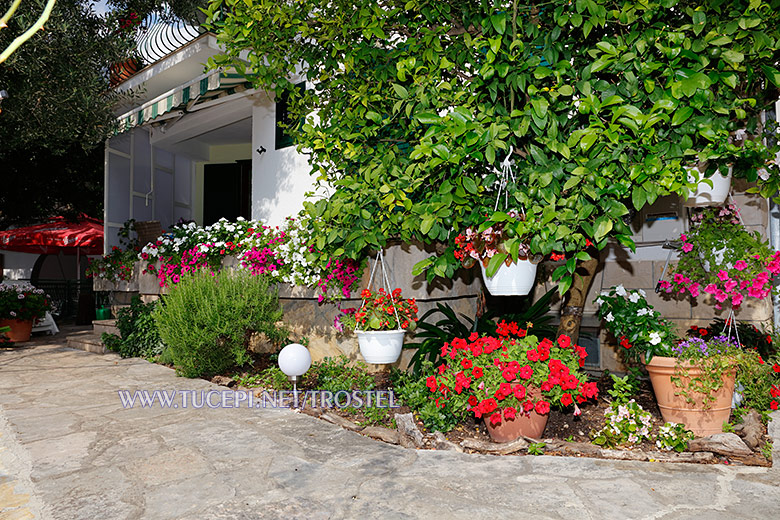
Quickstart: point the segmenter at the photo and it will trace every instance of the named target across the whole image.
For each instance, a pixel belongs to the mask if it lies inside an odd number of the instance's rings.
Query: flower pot
[[[502,416],[502,422],[495,426],[490,423],[490,414],[483,417],[484,422],[488,433],[493,441],[500,443],[511,442],[523,436],[535,439],[540,439],[543,433],[549,418],[549,413],[541,415],[532,410],[528,415],[518,412],[514,419],[508,420]],[[536,388],[528,388],[528,397],[535,402],[541,398],[541,391]]]
[[[691,182],[699,180],[696,190],[692,192],[683,205],[689,207],[702,207],[722,204],[728,195],[731,186],[732,170],[730,166],[728,175],[724,176],[718,172],[706,180],[712,181],[712,187],[705,181],[701,172],[696,168],[687,167],[688,173],[688,180]]]
[[[484,282],[487,289],[490,294],[496,296],[520,296],[527,295],[533,286],[535,280],[538,262],[535,262],[529,259],[523,260],[522,259],[510,265],[502,264],[492,277],[487,277],[484,265],[480,263]]]
[[[736,368],[723,376],[724,385],[712,395],[716,400],[709,402],[705,408],[702,396],[696,397],[693,403],[688,403],[683,395],[675,395],[681,389],[673,384],[671,378],[675,374],[676,358],[655,356],[646,365],[661,414],[666,422],[682,423],[696,435],[702,437],[721,432],[723,423],[728,421],[731,411],[732,397],[735,382]],[[686,362],[680,365],[688,371],[690,377],[698,377],[701,373],[701,368]],[[681,377],[681,384],[686,384],[688,377]]]
[[[10,327],[10,331],[4,333],[9,340],[15,343],[28,341],[30,338],[33,324],[33,320],[2,319],[4,320],[0,320],[0,327]]]
[[[396,362],[400,356],[406,330],[370,331],[356,331],[361,354],[366,362],[370,364],[390,364]]]

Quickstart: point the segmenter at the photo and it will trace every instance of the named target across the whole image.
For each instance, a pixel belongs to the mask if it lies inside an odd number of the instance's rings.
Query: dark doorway
[[[204,202],[203,225],[211,225],[223,217],[230,221],[234,221],[240,216],[247,219],[251,218],[251,160],[246,160],[225,164],[209,164],[204,166]]]

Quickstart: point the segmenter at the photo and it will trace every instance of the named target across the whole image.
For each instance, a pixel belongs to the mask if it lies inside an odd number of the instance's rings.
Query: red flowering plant
[[[349,309],[343,310],[341,315],[335,320],[334,325],[339,331],[352,330],[373,331],[399,330],[397,329],[415,330],[418,319],[418,307],[414,298],[404,299],[401,295],[401,289],[397,288],[389,294],[381,287],[376,293],[367,288],[362,291],[363,304],[360,309]]]
[[[596,382],[587,382],[587,376],[581,369],[587,354],[583,347],[573,344],[568,336],[562,335],[554,342],[528,334],[515,323],[499,322],[495,336],[480,336],[476,333],[471,334],[468,339],[456,338],[442,347],[441,355],[445,361],[434,375],[428,377],[426,383],[436,406],[460,415],[471,411],[476,418],[483,418],[498,426],[504,419],[511,420],[519,414],[528,414],[533,410],[540,414],[549,413],[551,407],[573,408],[575,415],[580,414],[578,405],[598,395]]]
[[[715,307],[720,309],[724,303],[730,303],[733,308],[738,308],[746,297],[765,298],[771,291],[773,278],[780,273],[780,252],[774,251],[758,233],[747,231],[739,219],[739,210],[735,205],[719,208],[707,208],[693,215],[691,231],[679,237],[682,243],[679,262],[675,268],[670,269],[671,281],[661,280],[660,287],[667,292],[689,293],[693,297],[699,296],[702,292],[713,295],[716,301]]]

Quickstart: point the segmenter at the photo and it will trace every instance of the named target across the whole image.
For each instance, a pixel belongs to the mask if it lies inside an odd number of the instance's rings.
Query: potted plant
[[[523,215],[517,209],[504,212],[494,212],[491,217],[482,219],[478,224],[467,227],[464,233],[456,236],[454,255],[467,269],[479,263],[485,285],[489,293],[496,296],[519,295],[528,295],[535,281],[537,266],[543,257],[531,254],[527,238],[530,233],[530,229]]]
[[[728,420],[734,386],[734,376],[736,368],[735,343],[724,337],[718,337],[708,342],[695,337],[679,343],[672,329],[672,325],[648,304],[642,291],[628,291],[619,284],[595,300],[599,307],[598,315],[603,321],[607,330],[617,338],[626,355],[643,363],[648,372],[661,413],[666,422],[682,423],[698,436],[705,436],[720,432],[724,420]]]
[[[335,323],[337,330],[355,330],[361,353],[367,363],[374,364],[386,364],[396,362],[401,354],[405,332],[416,327],[418,307],[414,298],[408,299],[401,298],[401,289],[397,288],[389,294],[381,287],[376,293],[366,288],[362,292],[363,303],[359,310],[349,309],[342,312],[342,316],[338,317]]]
[[[739,220],[739,211],[734,204],[719,208],[707,208],[693,215],[691,231],[680,236],[682,244],[679,262],[675,268],[670,270],[671,281],[661,280],[660,287],[667,292],[687,292],[695,298],[702,292],[713,295],[716,301],[715,307],[721,309],[723,303],[730,303],[733,308],[738,308],[746,297],[765,298],[771,291],[771,279],[780,272],[780,252],[774,251],[757,232],[748,232]]]
[[[706,165],[700,164],[694,167],[685,167],[688,182],[695,186],[690,192],[689,196],[684,201],[684,205],[690,207],[712,206],[722,204],[726,199],[730,191],[732,178],[732,168],[730,165],[725,174],[716,169],[714,172],[706,172]]]
[[[483,419],[489,434],[496,442],[507,442],[522,436],[540,438],[545,428],[551,407],[573,408],[575,414],[579,414],[578,404],[597,396],[598,392],[595,382],[587,382],[587,376],[581,369],[587,355],[585,349],[572,343],[568,336],[562,335],[554,342],[546,338],[541,341],[516,324],[502,321],[497,325],[495,336],[473,333],[467,338],[457,338],[444,345],[441,352],[445,362],[439,366],[437,374],[429,376],[426,383],[438,408],[450,407],[458,413],[472,412],[477,419]]]
[[[12,285],[0,283],[0,327],[10,327],[10,330],[5,333],[11,342],[21,342],[29,340],[34,319],[43,317],[46,311],[50,310],[50,300],[43,290],[38,289],[27,283]]]

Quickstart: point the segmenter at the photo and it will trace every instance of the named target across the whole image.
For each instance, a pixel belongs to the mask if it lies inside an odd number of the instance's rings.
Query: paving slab
[[[321,519],[361,518],[398,519],[473,519],[489,518],[534,519],[761,519],[775,517],[780,499],[780,468],[651,463],[550,456],[497,456],[406,449],[376,441],[291,410],[236,408],[186,407],[123,407],[118,391],[214,392],[214,402],[225,389],[205,381],[178,378],[172,370],[137,359],[121,359],[114,354],[97,355],[64,347],[62,335],[34,340],[22,348],[0,350],[0,520],[19,518],[78,520],[83,519]],[[780,449],[780,413],[769,429]]]

